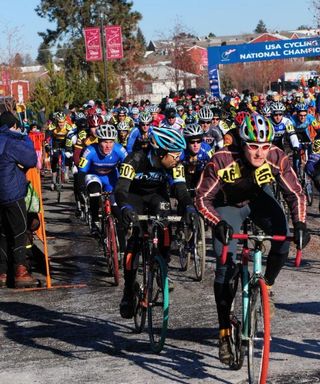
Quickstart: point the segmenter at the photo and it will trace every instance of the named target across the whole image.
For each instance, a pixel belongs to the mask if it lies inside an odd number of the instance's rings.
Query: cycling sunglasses
[[[258,149],[262,149],[264,151],[269,150],[271,146],[271,143],[257,143],[245,142],[245,143],[249,150],[257,151]]]
[[[194,144],[198,143],[198,144],[202,142],[202,139],[196,139],[194,140],[189,140],[188,143],[190,144]]]

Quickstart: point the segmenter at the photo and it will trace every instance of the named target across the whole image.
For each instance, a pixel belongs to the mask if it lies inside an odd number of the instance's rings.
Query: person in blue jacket
[[[90,209],[92,216],[91,234],[95,236],[99,233],[99,218],[98,216],[100,195],[102,191],[108,192],[112,192],[119,177],[118,167],[127,156],[127,152],[121,144],[115,142],[117,138],[117,130],[113,125],[107,124],[101,124],[96,132],[98,143],[88,146],[83,153],[79,163],[79,181],[81,189],[86,189],[90,199]],[[112,211],[115,216],[121,216],[113,200]]]
[[[13,264],[14,278],[14,284],[16,288],[33,287],[37,282],[28,271],[26,257],[26,242],[27,218],[25,199],[27,191],[27,183],[25,174],[27,170],[36,166],[37,162],[37,156],[32,143],[29,137],[21,132],[20,123],[18,119],[9,111],[4,111],[0,117],[0,222],[0,287],[5,287],[8,281],[7,277],[8,267],[8,263]]]

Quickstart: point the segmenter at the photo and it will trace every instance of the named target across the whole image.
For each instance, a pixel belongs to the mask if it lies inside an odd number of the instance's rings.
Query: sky
[[[198,36],[205,36],[211,32],[218,36],[247,33],[251,33],[255,28],[261,18],[269,30],[293,30],[302,25],[314,26],[315,24],[312,0],[273,0],[261,1],[249,0],[132,0],[133,4],[133,10],[139,11],[143,17],[139,25],[147,41],[165,38],[169,38],[177,25],[181,25],[183,30]],[[1,9],[0,30],[1,35],[0,44],[0,61],[4,61],[6,55],[15,48],[24,54],[30,54],[33,59],[37,57],[37,51],[42,39],[36,33],[55,27],[45,19],[40,18],[34,10],[41,0],[0,0]]]

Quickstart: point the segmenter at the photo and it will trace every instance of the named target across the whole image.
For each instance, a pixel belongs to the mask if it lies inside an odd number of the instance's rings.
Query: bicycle
[[[287,236],[270,236],[259,233],[255,234],[242,233],[232,235],[232,239],[237,239],[245,241],[240,256],[240,261],[236,266],[230,285],[234,299],[232,305],[230,314],[233,361],[229,366],[233,369],[241,369],[246,351],[248,362],[248,375],[250,384],[257,383],[261,384],[266,383],[268,371],[270,347],[270,317],[269,298],[266,283],[262,274],[262,254],[263,242],[267,240],[282,241],[292,241],[294,238]],[[296,252],[295,266],[299,267],[301,259],[301,243]],[[220,262],[224,265],[227,259],[228,246],[224,246]],[[242,286],[241,301],[237,294],[240,279]],[[253,260],[253,270],[250,277],[248,265],[250,260]],[[249,249],[248,242],[250,240],[254,242],[253,250]]]
[[[179,257],[181,268],[184,271],[188,270],[192,259],[194,263],[196,279],[200,281],[203,279],[205,271],[206,255],[205,223],[202,217],[199,217],[199,221],[197,226],[193,221],[189,230],[185,225],[183,230],[178,231],[177,240],[178,247],[179,253]]]
[[[100,236],[100,242],[103,248],[103,253],[106,259],[108,271],[109,274],[113,276],[115,285],[118,286],[120,278],[119,269],[119,246],[116,227],[116,222],[114,217],[111,211],[111,199],[110,201],[111,192],[101,192],[101,200],[100,221],[101,225]]]
[[[159,231],[163,232],[164,236],[169,235],[168,230],[168,224],[172,222],[177,222],[181,220],[181,216],[170,216],[164,217],[160,215],[138,215],[139,221],[147,224],[143,232],[143,236],[141,240],[142,270],[141,281],[136,281],[134,285],[134,317],[135,329],[137,333],[141,333],[145,326],[146,318],[148,315],[148,329],[150,344],[153,351],[159,354],[163,348],[165,342],[167,331],[169,315],[169,288],[167,270],[167,263],[161,254],[159,243]],[[133,230],[139,230],[136,226]]]
[[[301,184],[305,193],[307,200],[307,202],[308,206],[312,206],[314,193],[313,190],[313,184],[311,179],[307,174],[304,169],[304,167],[308,159],[311,143],[309,142],[301,142],[300,145],[301,145],[302,153],[301,152],[299,158],[297,161],[297,173],[299,181]]]
[[[64,149],[59,147],[59,148],[53,150],[53,155],[59,154],[58,155],[57,167],[56,170],[57,176],[55,188],[57,192],[57,202],[60,203],[61,197],[61,193],[63,186],[64,178],[65,166],[64,164],[65,160],[65,156]]]
[[[288,223],[289,223],[291,215],[290,214],[290,210],[288,205],[284,197],[281,189],[279,185],[279,183],[275,182],[272,184],[272,188],[274,196],[281,206],[282,208]]]

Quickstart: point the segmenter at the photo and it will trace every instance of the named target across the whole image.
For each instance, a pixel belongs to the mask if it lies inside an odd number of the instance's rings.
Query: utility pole
[[[106,42],[104,30],[104,23],[105,19],[103,9],[102,11],[102,7],[100,10],[100,25],[102,36],[102,52],[103,56],[104,72],[105,93],[107,108],[109,108],[109,99],[108,92],[107,73],[107,68],[106,49]]]

